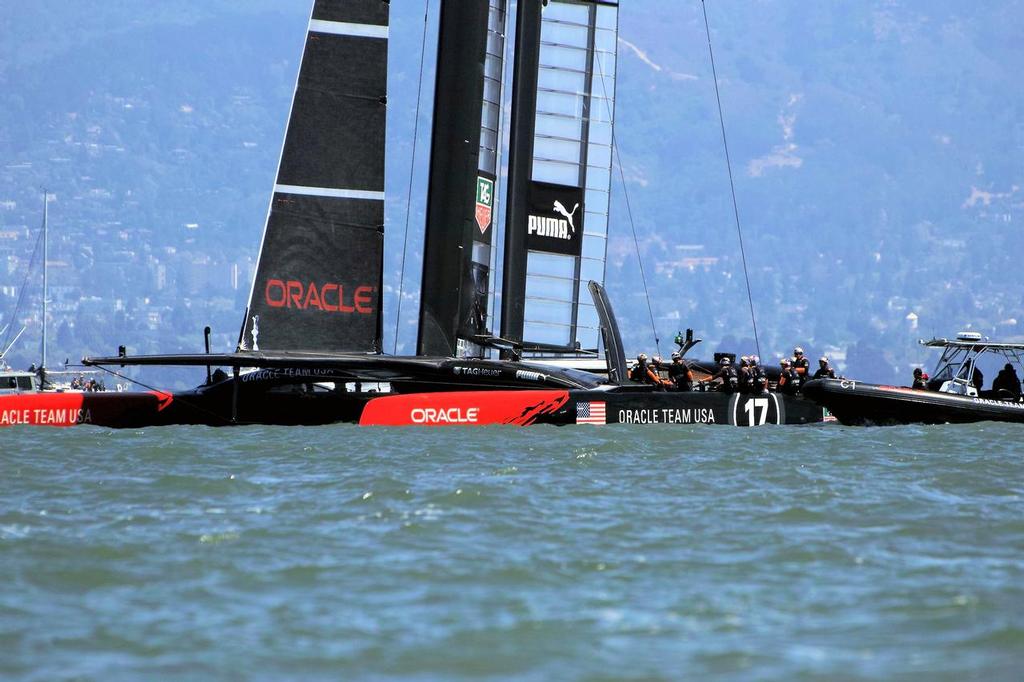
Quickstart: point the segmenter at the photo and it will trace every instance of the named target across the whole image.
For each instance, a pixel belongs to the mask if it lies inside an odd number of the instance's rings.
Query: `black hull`
[[[68,394],[34,393],[0,396],[0,425],[32,424],[54,426],[94,425],[115,428],[136,428],[171,425],[323,425],[337,423],[360,423],[366,425],[477,425],[498,424],[531,425],[620,424],[665,425],[717,424],[744,426],[817,423],[823,421],[823,410],[815,403],[799,396],[726,394],[717,392],[660,392],[641,387],[620,387],[607,390],[493,389],[383,394],[367,391],[347,392],[310,390],[311,384],[239,383],[237,399],[232,379],[213,386],[177,393],[152,392]]]
[[[1024,423],[1024,403],[979,397],[970,397],[902,387],[885,386],[847,380],[822,379],[809,382],[803,387],[804,395],[826,408],[837,420],[848,425],[872,425],[966,423],[985,421],[998,421]]]
[[[753,395],[712,392],[659,392],[629,387],[609,390],[533,391],[470,391],[450,393],[397,395],[381,397],[368,403],[360,419],[362,425],[394,426],[413,425],[540,425],[615,424],[670,425],[717,424],[737,426],[755,426],[772,424],[795,425],[824,422],[824,412],[819,405],[802,397],[777,394]]]

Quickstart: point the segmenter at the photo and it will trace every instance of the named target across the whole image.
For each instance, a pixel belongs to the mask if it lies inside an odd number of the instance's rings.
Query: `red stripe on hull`
[[[566,405],[569,399],[568,391],[477,391],[412,394],[380,397],[368,402],[361,415],[359,424],[375,426],[439,426],[462,425],[494,425],[498,424],[526,426],[535,423],[540,416],[554,413]]]
[[[158,391],[121,393],[114,392],[90,393],[71,392],[63,393],[27,393],[0,396],[0,426],[29,425],[64,427],[91,424],[118,426],[119,418],[130,413],[149,412],[157,414],[173,402],[173,394]]]

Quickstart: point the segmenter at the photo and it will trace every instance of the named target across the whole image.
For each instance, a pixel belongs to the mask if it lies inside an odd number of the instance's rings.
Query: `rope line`
[[[404,231],[398,297],[393,348],[393,355],[397,355],[404,288],[404,276],[406,265],[411,208],[411,198],[413,185],[418,138],[423,79],[424,62],[429,10],[429,0],[424,0],[424,20],[419,67],[418,87],[415,114],[413,144],[407,192],[406,217]]]
[[[0,352],[6,349],[11,336],[15,329],[15,323],[23,303],[29,280],[33,272],[34,268],[39,252],[42,239],[42,229],[40,228],[37,238],[19,293],[11,319],[12,322],[7,329],[0,347]]]
[[[747,293],[751,319],[757,352],[760,357],[761,352],[748,270],[734,181],[724,121],[724,117],[719,88],[705,1],[701,0],[713,76],[724,150],[727,167],[735,220]]]
[[[94,367],[131,383],[136,384],[150,391],[162,394],[173,394],[175,402],[181,403],[198,412],[209,415],[228,425],[232,424],[231,420],[211,410],[204,408],[197,404],[172,392],[149,385],[137,379],[132,378],[107,367],[102,365],[95,365]]]
[[[612,125],[611,141],[615,159],[617,164],[628,216],[639,266],[640,274],[656,349],[659,356],[661,355],[660,346],[660,339],[657,332],[653,310],[648,290],[642,256],[639,248],[639,244],[628,191],[624,174],[621,156],[617,142],[617,136],[614,125]],[[605,82],[606,77],[600,60],[595,58],[600,75],[600,79],[609,121],[614,120]]]

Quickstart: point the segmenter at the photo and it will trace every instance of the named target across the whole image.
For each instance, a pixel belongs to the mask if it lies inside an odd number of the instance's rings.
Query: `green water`
[[[0,471],[0,677],[6,680],[349,679],[822,679],[1021,680],[1024,676],[1024,463],[1021,426],[986,425],[849,429],[834,425],[743,430],[717,427],[376,430],[353,427],[212,429],[187,427],[120,432],[90,429],[5,429]]]

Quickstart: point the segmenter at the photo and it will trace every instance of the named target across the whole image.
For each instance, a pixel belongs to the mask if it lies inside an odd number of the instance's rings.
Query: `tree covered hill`
[[[1024,171],[1024,89],[1020,88],[1022,2],[1009,0],[973,5],[951,2],[810,3],[781,0],[707,1],[763,357],[774,358],[798,343],[836,356],[850,375],[893,382],[908,376],[910,363],[928,358],[913,343],[919,336],[946,335],[968,326],[1003,337],[1024,335],[1024,297],[1013,275],[1020,267]],[[218,348],[232,348],[251,279],[309,9],[307,0],[202,1],[85,0],[71,3],[0,3],[0,258],[0,328],[9,321],[32,252],[44,185],[56,196],[51,205],[54,357],[111,351],[121,342],[141,352],[196,350],[204,323],[214,326]],[[616,107],[619,149],[660,337],[691,325],[713,350],[754,351],[700,1],[627,0],[623,3]],[[392,2],[387,226],[388,337],[393,334],[409,179],[424,6],[419,0]],[[654,349],[621,182],[614,180],[608,284],[631,351]],[[409,255],[399,349],[411,349],[419,278],[437,2],[432,0],[410,221]],[[38,316],[30,306],[18,317],[38,339]],[[26,363],[38,355],[30,342],[15,358]]]

